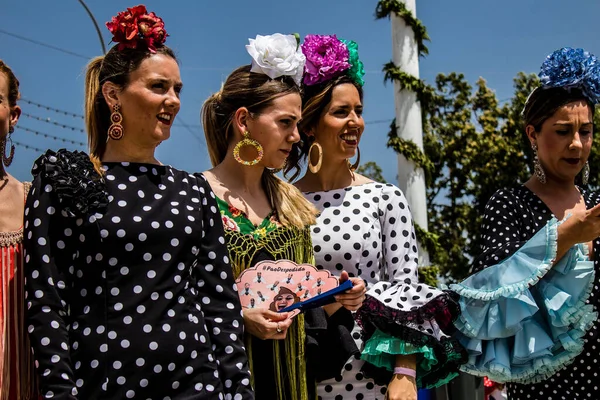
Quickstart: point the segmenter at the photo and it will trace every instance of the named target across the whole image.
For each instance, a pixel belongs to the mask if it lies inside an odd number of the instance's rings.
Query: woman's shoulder
[[[105,207],[108,203],[108,196],[104,180],[96,170],[88,155],[80,151],[70,151],[63,148],[57,151],[49,150],[35,161],[32,170],[34,188],[29,194],[37,198],[47,194],[58,201],[63,211],[72,216],[87,214],[90,210]]]
[[[509,187],[502,188],[495,191],[489,199],[486,204],[486,208],[499,204],[517,206],[526,201],[530,197],[532,196],[532,193],[529,189],[522,185],[517,186]]]

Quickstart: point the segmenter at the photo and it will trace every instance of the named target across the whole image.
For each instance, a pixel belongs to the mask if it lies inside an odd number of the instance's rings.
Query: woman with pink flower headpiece
[[[448,334],[452,329],[452,321],[458,313],[458,307],[452,295],[418,282],[416,238],[406,198],[396,186],[375,182],[355,172],[360,161],[359,143],[364,130],[363,109],[363,63],[359,60],[356,42],[338,39],[335,35],[308,35],[301,47],[307,61],[303,78],[303,101],[302,120],[299,126],[302,140],[295,146],[290,156],[286,172],[297,171],[292,179],[298,176],[302,162],[308,159],[308,170],[296,185],[321,213],[311,231],[317,266],[334,272],[343,270],[366,281],[368,289],[366,300],[358,311],[353,336],[362,354],[350,359],[341,370],[331,371],[331,378],[319,383],[318,392],[321,399],[388,399],[415,400],[418,387],[435,387],[452,379],[464,358],[463,349]],[[349,161],[356,156],[356,162]]]
[[[91,60],[87,67],[85,85],[86,100],[85,111],[90,153],[50,150],[36,161],[32,172],[35,178],[25,208],[25,232],[26,318],[43,396],[48,399],[236,399],[253,400],[248,361],[242,342],[243,326],[241,310],[215,199],[207,182],[203,179],[161,163],[155,156],[156,147],[170,136],[171,127],[180,107],[181,80],[178,63],[172,50],[164,44],[167,35],[162,19],[140,5],[120,13],[107,24],[116,43],[105,55]]]

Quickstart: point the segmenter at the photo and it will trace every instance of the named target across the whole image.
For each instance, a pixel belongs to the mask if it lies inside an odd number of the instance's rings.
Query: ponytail
[[[91,60],[87,67],[85,79],[85,120],[88,136],[89,157],[95,169],[100,175],[104,174],[102,167],[101,159],[106,148],[107,132],[110,115],[108,107],[101,94],[100,75],[104,56],[100,56]]]
[[[223,126],[223,118],[219,118],[218,112],[221,93],[219,90],[219,92],[213,93],[203,104],[201,113],[202,123],[208,148],[209,156],[213,167],[221,163],[225,157],[228,147],[228,137],[227,133],[232,122],[227,123]]]

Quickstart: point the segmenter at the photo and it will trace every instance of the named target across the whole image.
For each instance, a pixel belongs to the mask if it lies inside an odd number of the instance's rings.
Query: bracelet
[[[408,368],[399,367],[395,367],[394,370],[394,374],[399,375],[397,374],[408,376],[415,378],[416,378],[416,371],[412,369]]]

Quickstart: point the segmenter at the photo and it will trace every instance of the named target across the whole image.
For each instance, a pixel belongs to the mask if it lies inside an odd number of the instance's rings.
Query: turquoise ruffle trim
[[[434,350],[427,345],[417,346],[400,339],[387,334],[377,329],[367,342],[360,358],[378,367],[384,368],[389,371],[393,371],[395,364],[397,355],[406,355],[417,354],[417,385],[419,388],[423,387],[422,382],[424,377],[440,362],[436,356]],[[456,377],[459,373],[449,373],[449,374],[428,387],[429,388],[437,387],[446,384]],[[461,358],[461,354],[457,352],[456,354],[446,354],[446,361],[453,361]]]
[[[460,369],[473,375],[486,376],[497,382],[535,383],[548,378],[573,361],[583,350],[583,338],[598,317],[592,305],[586,303],[593,289],[595,272],[593,262],[589,261],[587,246],[582,244],[574,246],[553,266],[557,251],[557,229],[559,222],[554,218],[514,254],[499,263],[473,275],[461,283],[449,286],[460,295],[461,315],[455,324],[459,332],[454,336],[468,349],[469,361]]]

